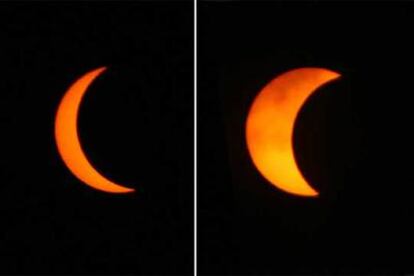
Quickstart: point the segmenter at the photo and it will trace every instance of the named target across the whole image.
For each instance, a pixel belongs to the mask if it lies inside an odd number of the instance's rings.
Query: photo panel
[[[413,273],[414,268],[404,252],[413,246],[410,217],[413,208],[407,196],[412,193],[414,178],[410,170],[413,150],[412,111],[413,95],[411,81],[414,46],[409,34],[414,22],[414,7],[413,3],[373,2],[344,2],[332,3],[320,1],[294,2],[279,1],[265,2],[222,2],[200,1],[198,5],[198,167],[198,267],[200,275],[329,275]]]
[[[160,1],[126,1],[122,2],[0,2],[0,21],[2,40],[0,47],[1,72],[0,87],[0,119],[2,148],[0,159],[1,194],[0,207],[0,274],[53,274],[76,275],[108,274],[121,275],[193,275],[194,208],[193,135],[193,85],[194,68],[193,1],[164,2]]]

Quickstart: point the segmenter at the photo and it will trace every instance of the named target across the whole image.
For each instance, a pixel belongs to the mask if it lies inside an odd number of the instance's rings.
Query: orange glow
[[[302,196],[317,196],[318,192],[311,187],[305,180],[297,166],[294,155],[292,141],[295,119],[301,107],[309,96],[320,86],[341,76],[334,72],[320,68],[300,68],[285,73],[277,77],[264,87],[261,92],[257,95],[252,105],[247,118],[246,127],[246,139],[249,152],[252,159],[259,172],[273,185],[286,192]]]
[[[81,147],[77,129],[77,119],[79,106],[84,95],[87,89],[94,79],[100,75],[106,68],[101,67],[86,74],[76,81],[69,89],[64,96],[59,106],[55,121],[55,138],[59,152],[64,162],[71,172],[79,179],[88,185],[99,190],[112,193],[123,193],[135,191],[133,189],[124,187],[109,180],[104,177],[98,172],[94,168],[87,159]]]

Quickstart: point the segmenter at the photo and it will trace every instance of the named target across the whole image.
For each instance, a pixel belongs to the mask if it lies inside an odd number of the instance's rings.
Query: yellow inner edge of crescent
[[[61,102],[58,109],[55,122],[55,138],[59,152],[64,162],[71,172],[79,179],[88,185],[96,189],[107,192],[116,193],[124,193],[134,191],[134,189],[124,187],[105,178],[97,171],[94,168],[88,160],[81,147],[77,127],[77,120],[79,107],[84,94],[92,81],[107,68],[101,67],[86,74],[79,79],[68,89]]]
[[[262,175],[273,185],[286,192],[302,196],[317,196],[318,192],[309,185],[302,175],[297,165],[294,155],[292,142],[295,119],[300,109],[306,100],[317,88],[326,83],[341,76],[334,72],[320,68],[301,68],[290,71],[279,76],[272,80],[257,96],[252,105],[247,118],[246,127],[246,138],[248,150],[255,166]]]

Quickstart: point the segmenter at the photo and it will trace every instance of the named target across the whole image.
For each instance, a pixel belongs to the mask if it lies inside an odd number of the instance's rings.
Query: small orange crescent
[[[128,188],[115,183],[105,178],[97,171],[94,168],[88,160],[81,147],[77,127],[77,120],[79,107],[84,94],[89,86],[93,81],[97,77],[107,68],[101,67],[86,74],[77,80],[68,90],[61,101],[56,115],[55,124],[55,137],[58,150],[64,162],[71,172],[80,180],[91,187],[103,191],[113,193],[122,193],[133,192],[135,189]]]
[[[292,141],[295,119],[300,109],[309,96],[320,86],[341,76],[332,71],[321,68],[301,68],[289,71],[277,77],[264,87],[261,92],[257,95],[251,107],[247,118],[246,127],[246,138],[248,150],[255,166],[262,175],[273,185],[286,192],[302,196],[317,196],[318,192],[311,187],[306,181],[299,170],[295,160]]]

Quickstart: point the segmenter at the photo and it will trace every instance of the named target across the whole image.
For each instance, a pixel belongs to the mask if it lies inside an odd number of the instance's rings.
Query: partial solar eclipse
[[[282,74],[275,78],[262,89],[253,101],[248,114],[246,125],[246,139],[248,150],[254,164],[263,177],[267,179],[271,184],[285,192],[301,196],[313,197],[319,194],[304,178],[299,169],[295,159],[292,141],[295,121],[298,113],[304,103],[314,91],[323,85],[340,77],[340,74],[323,68],[299,68]]]
[[[106,68],[102,67],[85,74],[75,82],[72,85],[67,91],[59,105],[55,120],[55,138],[60,156],[70,171],[80,180],[91,187],[105,192],[114,193],[122,193],[133,192],[134,190],[113,182],[103,176],[91,165],[82,149],[79,138],[77,127],[77,120],[79,107],[83,97],[89,86]]]

